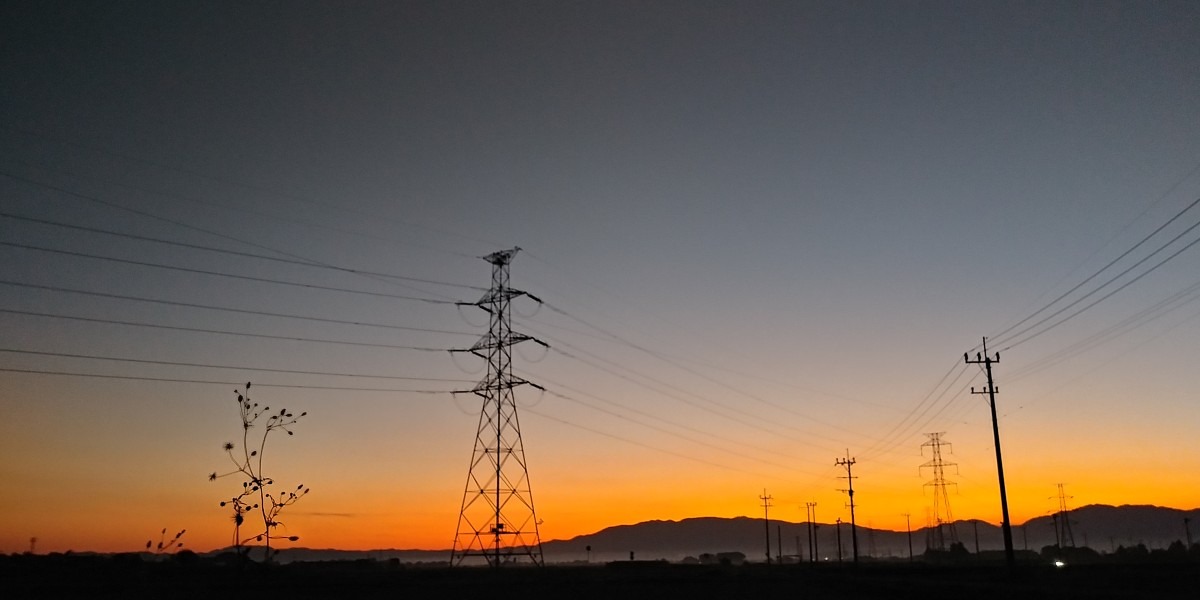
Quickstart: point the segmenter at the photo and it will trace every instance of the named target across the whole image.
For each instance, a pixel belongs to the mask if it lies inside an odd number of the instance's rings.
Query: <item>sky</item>
[[[231,543],[227,500],[239,481],[206,477],[231,465],[221,445],[241,440],[235,390],[251,380],[254,402],[307,413],[290,436],[272,434],[264,458],[269,476],[313,491],[283,513],[283,529],[305,547],[449,549],[455,534],[481,401],[466,393],[483,374],[481,360],[448,350],[470,346],[486,329],[486,314],[471,305],[491,282],[485,254],[517,246],[510,284],[537,297],[514,302],[513,328],[548,343],[516,346],[514,372],[547,390],[517,389],[520,422],[542,539],[563,539],[641,520],[762,515],[760,494],[773,496],[772,518],[800,522],[813,501],[820,523],[849,518],[839,458],[852,457],[858,524],[891,529],[926,525],[933,502],[926,433],[942,433],[952,517],[1001,521],[993,437],[981,368],[963,363],[989,337],[1012,522],[1057,511],[1059,482],[1074,506],[1097,503],[1200,507],[1199,414],[1190,382],[1200,331],[1200,231],[1200,92],[1200,8],[1193,2],[897,2],[7,2],[0,9],[0,333],[0,552],[85,550],[136,551],[163,529],[186,529],[185,547],[205,551]]]

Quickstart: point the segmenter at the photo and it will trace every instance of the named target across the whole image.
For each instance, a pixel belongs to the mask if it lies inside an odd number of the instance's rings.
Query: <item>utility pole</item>
[[[769,519],[769,508],[773,505],[769,504],[773,497],[769,496],[764,487],[763,495],[758,498],[763,501],[764,515],[765,543],[767,564],[770,565],[772,561],[770,552]]]
[[[976,359],[972,360],[964,352],[964,359],[967,364],[984,364],[988,382],[986,389],[977,391],[972,387],[971,394],[987,394],[991,413],[1002,513],[1002,530],[1005,549],[1006,563],[1011,574],[1015,569],[1015,555],[1013,545],[1006,488],[1003,467],[1001,446],[995,398],[998,389],[994,384],[992,365],[1000,360],[998,351],[994,357],[987,355],[986,336],[983,340],[983,353],[977,353]]]
[[[851,530],[853,561],[854,565],[858,563],[858,549],[856,529],[855,509],[854,492],[852,483],[854,478],[852,475],[852,467],[856,462],[854,458],[850,457],[847,448],[846,458],[835,459],[835,466],[844,466],[848,474],[843,478],[847,479],[848,487],[846,490],[840,490],[847,493],[849,498],[849,505],[851,517]]]
[[[1059,525],[1060,514],[1056,512],[1052,514],[1052,518],[1054,523],[1054,527],[1056,539],[1056,547],[1061,549],[1063,546],[1063,542],[1061,536],[1061,529]]]
[[[813,562],[819,564],[819,548],[818,537],[819,529],[820,525],[814,523],[813,528]],[[815,516],[815,510],[814,513]]]
[[[979,539],[978,533],[978,529],[979,519],[973,520],[974,532],[975,552],[977,556],[980,552]]]
[[[512,346],[523,341],[532,341],[548,347],[544,342],[511,330],[511,300],[525,295],[539,302],[538,298],[509,286],[509,266],[519,247],[486,255],[483,259],[492,265],[492,285],[477,302],[459,304],[475,306],[489,313],[489,332],[471,347],[451,351],[470,353],[487,361],[486,376],[470,391],[483,399],[474,447],[461,507],[451,560],[452,565],[459,565],[468,557],[482,557],[493,568],[520,558],[529,558],[537,567],[543,564],[542,549],[513,390],[522,384],[544,389],[512,374]]]
[[[1190,531],[1190,518],[1184,517],[1183,522],[1184,520],[1185,536],[1187,544],[1186,549],[1190,551],[1192,544],[1192,539]]]
[[[909,561],[912,562],[913,558],[912,532],[911,527],[910,513],[905,512],[904,515],[906,518],[906,527],[907,537],[909,556]]]
[[[782,540],[781,525],[777,524],[777,564],[784,564],[783,560],[782,551]]]
[[[836,520],[836,535],[838,551],[838,561],[840,564],[843,560],[843,552],[842,548],[841,527],[842,521],[839,516]]]
[[[806,502],[806,518],[808,526],[808,537],[810,561],[816,563],[816,551],[815,532],[814,527],[816,502]]]

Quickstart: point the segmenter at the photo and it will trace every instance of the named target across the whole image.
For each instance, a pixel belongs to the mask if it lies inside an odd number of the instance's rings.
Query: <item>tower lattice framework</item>
[[[543,341],[512,331],[510,303],[514,299],[524,295],[540,302],[536,297],[509,286],[509,266],[519,247],[490,254],[482,258],[492,265],[492,285],[478,302],[464,304],[478,307],[489,313],[489,332],[469,348],[454,351],[471,353],[487,361],[487,374],[470,392],[482,398],[483,402],[454,541],[451,563],[458,566],[471,558],[482,559],[491,567],[528,560],[539,567],[543,564],[542,548],[513,389],[524,384],[544,389],[512,374],[512,347],[519,342],[532,341],[545,346]]]
[[[922,470],[927,468],[932,470],[932,479],[923,485],[933,488],[933,511],[934,523],[927,533],[927,547],[944,551],[948,545],[959,542],[946,487],[953,486],[957,483],[946,481],[944,468],[957,465],[952,462],[947,462],[942,459],[941,450],[943,446],[952,447],[942,439],[943,432],[924,434],[929,438],[922,446],[922,454],[927,447],[931,452],[931,459],[920,466]]]
[[[1072,496],[1067,496],[1065,492],[1065,487],[1063,483],[1057,483],[1058,492],[1057,497],[1059,505],[1059,510],[1056,516],[1057,535],[1058,541],[1060,547],[1074,547],[1075,544],[1070,522],[1070,510],[1068,506],[1067,500],[1073,498]]]

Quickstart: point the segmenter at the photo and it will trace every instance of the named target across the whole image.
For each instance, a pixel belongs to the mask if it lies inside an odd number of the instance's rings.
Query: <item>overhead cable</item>
[[[129,363],[187,367],[194,368],[220,369],[307,375],[396,380],[465,383],[469,381],[460,379],[419,377],[320,371],[285,369],[214,364],[144,359],[98,355],[41,351],[7,348],[0,348],[1,353],[107,361]]]
[[[178,326],[132,321],[88,317],[0,308],[1,313],[84,322],[188,332],[296,342],[353,346],[395,350],[407,350],[429,352],[445,352],[446,348],[390,344],[296,336],[276,335],[238,331]]]
[[[0,280],[0,285],[5,285],[65,293],[76,294],[130,301],[142,302],[173,306],[245,314],[338,324],[421,332],[471,336],[477,335],[473,333],[427,328],[421,328],[381,323],[374,323],[263,311],[185,302],[109,293],[4,280]]]

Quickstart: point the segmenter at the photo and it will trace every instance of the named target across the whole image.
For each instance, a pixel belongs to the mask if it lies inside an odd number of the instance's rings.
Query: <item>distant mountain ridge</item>
[[[676,521],[658,520],[608,527],[596,532],[567,539],[543,541],[543,553],[547,563],[583,561],[602,562],[629,560],[631,551],[637,560],[677,560],[706,553],[741,552],[751,561],[764,561],[767,555],[766,532],[762,518],[740,517],[695,517]],[[1090,505],[1069,511],[1074,546],[1086,546],[1107,553],[1119,546],[1145,545],[1149,548],[1162,548],[1185,537],[1184,518],[1189,518],[1200,527],[1200,509],[1185,510],[1145,505]],[[394,558],[406,562],[436,562],[449,560],[451,550],[383,550],[355,551],[296,548],[281,550],[280,562],[327,560],[385,560]],[[859,556],[888,557],[908,557],[909,533],[858,526]],[[770,554],[810,559],[806,523],[770,520]],[[1003,549],[1000,526],[974,519],[954,522],[958,538],[970,552],[983,551]],[[1041,516],[1013,527],[1014,548],[1036,551],[1056,543],[1054,516]],[[816,523],[818,555],[822,560],[837,561],[838,529],[836,523]],[[928,529],[919,527],[911,532],[913,554],[925,552]],[[842,522],[840,529],[843,556],[848,560],[851,554],[850,523]],[[1193,541],[1200,540],[1200,528],[1193,532]]]
[[[687,556],[728,551],[742,552],[751,560],[765,560],[767,552],[766,534],[763,519],[746,517],[724,518],[701,517],[672,521],[654,521],[610,527],[595,533],[564,540],[543,542],[546,559],[578,560],[587,556],[586,546],[592,546],[592,560],[623,560],[631,550],[637,558],[678,560]],[[1145,505],[1088,505],[1068,512],[1075,546],[1087,545],[1100,551],[1110,551],[1121,545],[1128,546],[1143,544],[1151,548],[1165,547],[1174,541],[1185,539],[1184,518],[1200,518],[1200,509],[1185,510]],[[858,524],[859,556],[907,557],[909,549],[908,532],[877,529]],[[780,537],[784,557],[800,555],[809,560],[807,523],[771,520],[769,527],[772,558],[780,554]],[[1003,549],[1001,527],[979,520],[966,520],[953,523],[959,541],[971,552],[976,551],[976,539],[980,551]],[[1036,550],[1057,543],[1053,516],[1042,516],[1013,527],[1014,548]],[[838,532],[836,523],[816,523],[818,555],[824,560],[837,560]],[[913,529],[911,536],[913,554],[920,554],[926,551],[928,528]],[[841,525],[842,556],[851,556],[850,524],[844,521]]]

